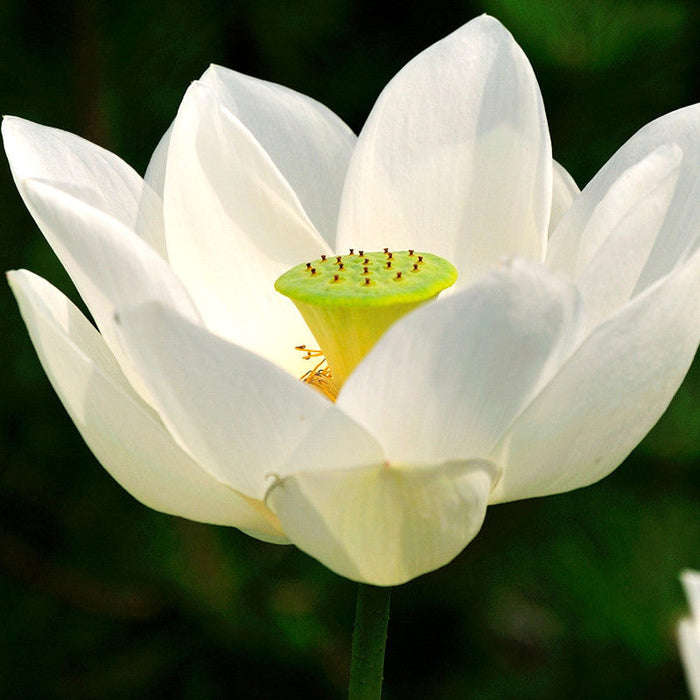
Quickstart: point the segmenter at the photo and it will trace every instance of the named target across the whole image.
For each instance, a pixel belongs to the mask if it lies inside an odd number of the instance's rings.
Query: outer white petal
[[[210,477],[177,446],[152,410],[135,394],[100,335],[67,298],[43,279],[27,271],[16,271],[7,275],[43,367],[63,404],[95,456],[118,482],[137,499],[156,510],[200,521],[243,528],[255,536],[268,541],[287,541],[271,513],[267,519],[261,514],[267,511],[261,502],[257,508],[231,489]]]
[[[356,137],[343,121],[319,102],[285,87],[244,75],[213,64],[203,75],[200,81],[212,87],[226,109],[243,123],[270,157],[296,194],[310,219],[332,249],[334,246],[340,197],[348,165]]]
[[[691,259],[637,297],[595,330],[519,417],[492,454],[503,464],[504,472],[492,495],[492,503],[563,492],[593,483],[615,469],[658,420],[677,390],[691,363],[700,340],[700,253],[696,253]]]
[[[675,193],[682,162],[682,152],[677,145],[665,145],[654,151],[641,162],[627,171],[611,188],[596,210],[589,224],[590,229],[597,229],[598,235],[592,232],[585,238],[594,250],[581,250],[577,274],[577,284],[585,302],[588,328],[593,328],[619,308],[632,297],[641,274],[652,252],[661,226],[667,214]],[[602,238],[595,246],[595,240],[598,236]]]
[[[152,155],[144,175],[144,180],[162,200],[164,196],[165,180],[170,139],[172,132],[172,124],[161,138]]]
[[[483,15],[420,54],[401,70],[380,96],[361,133],[349,169],[341,205],[338,248],[355,247],[373,250],[386,246],[396,249],[419,248],[448,258],[460,270],[460,286],[475,281],[504,256],[517,255],[534,259],[543,259],[551,204],[552,182],[551,148],[540,92],[530,64],[509,33],[494,19]]]
[[[700,700],[700,633],[695,622],[689,619],[684,619],[679,623],[678,630],[678,635],[679,645],[689,691],[693,700]]]
[[[552,161],[553,171],[552,194],[551,211],[549,223],[549,230],[550,236],[556,227],[565,213],[571,206],[575,198],[580,194],[580,190],[574,180],[564,167],[557,162]]]
[[[691,611],[691,615],[694,620],[700,621],[700,572],[690,570],[682,571],[681,578],[682,584],[689,602]],[[700,658],[697,660],[700,662]]]
[[[424,306],[400,320],[386,333],[344,384],[336,404],[372,432],[384,447],[390,459],[405,463],[440,463],[488,456],[491,446],[575,346],[581,325],[578,296],[574,286],[563,276],[551,274],[540,264],[518,259],[509,265],[495,269],[474,285],[436,303]]]
[[[223,108],[212,88],[196,82],[190,88],[182,103],[171,135],[165,189],[165,211],[168,253],[172,265],[188,287],[210,328],[280,365],[299,377],[307,368],[293,346],[305,343],[313,344],[312,337],[292,303],[274,290],[274,280],[287,269],[330,250],[308,219],[294,193],[258,142],[236,117]]]
[[[349,445],[364,441],[371,443],[372,438],[319,393],[261,357],[229,342],[192,323],[178,314],[157,304],[119,310],[128,350],[154,399],[155,406],[170,431],[204,469],[216,478],[254,499],[262,499],[273,477],[286,477],[285,464],[289,456],[307,434],[326,431],[338,421],[337,433],[345,435]],[[327,464],[319,464],[318,468],[333,466],[334,460],[330,454]]]
[[[177,308],[195,321],[199,316],[185,289],[165,261],[147,244],[117,220],[54,186],[39,181],[27,180],[20,183],[21,190],[40,228],[80,292],[105,340],[133,385],[148,400],[148,396],[138,375],[133,369],[116,334],[115,313],[118,306],[156,299],[167,305]]]
[[[663,144],[623,171],[589,212],[579,237],[568,235],[569,227],[580,206],[575,209],[554,235],[547,256],[547,262],[556,269],[564,269],[576,279],[590,263],[610,235],[624,224],[625,219],[650,196],[654,194],[659,182],[663,182],[670,174],[674,175],[673,186],[677,180],[683,155],[680,148],[673,144]],[[652,232],[642,237],[654,240],[668,208],[667,203],[661,212],[653,217]],[[643,223],[642,217],[638,223]]]
[[[682,573],[681,578],[685,591],[690,603],[692,616],[681,621],[678,628],[679,646],[691,695],[694,700],[700,700],[700,572],[687,570]]]
[[[601,208],[606,209],[605,199],[612,196],[617,207],[624,206],[625,179],[634,168],[660,147],[669,144],[677,144],[683,152],[683,161],[675,194],[661,225],[652,251],[639,278],[635,294],[639,292],[667,273],[698,246],[700,234],[697,224],[700,217],[700,104],[677,111],[655,120],[635,134],[610,160],[585,188],[564,217],[551,238],[547,259],[551,266],[575,276],[601,242],[606,230],[590,224],[596,218],[600,220]],[[634,196],[635,189],[631,187],[628,196]]]
[[[21,182],[29,178],[44,180],[72,193],[79,199],[110,216],[136,232],[163,256],[164,252],[163,216],[161,199],[132,168],[114,154],[86,140],[68,132],[44,126],[16,117],[4,117],[2,125],[4,144],[15,181],[31,214],[35,214],[32,204],[25,196]]]
[[[278,516],[291,540],[299,547],[334,571],[348,578],[376,585],[397,585],[448,563],[474,538],[483,523],[489,492],[496,470],[486,462],[467,461],[412,468],[376,463],[359,468],[337,471],[300,472],[278,482],[271,488],[267,502]]]

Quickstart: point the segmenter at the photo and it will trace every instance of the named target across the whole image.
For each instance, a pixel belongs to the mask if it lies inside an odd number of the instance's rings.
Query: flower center
[[[413,251],[388,251],[368,253],[351,249],[349,255],[323,256],[315,261],[300,264],[280,276],[275,283],[275,290],[293,300],[319,345],[330,370],[322,370],[325,385],[332,376],[333,391],[322,389],[332,399],[347,377],[388,328],[403,315],[433,298],[456,281],[458,272],[450,262],[435,255]],[[319,373],[318,365],[312,374]]]

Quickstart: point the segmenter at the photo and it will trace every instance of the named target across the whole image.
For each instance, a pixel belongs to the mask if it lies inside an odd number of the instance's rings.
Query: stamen
[[[301,351],[305,353],[303,360],[307,360],[312,358],[323,357],[323,353],[321,350],[313,349],[308,349],[305,344],[295,346],[295,350]]]
[[[307,350],[305,344],[294,348],[300,350],[306,350],[306,354],[303,359],[307,360],[311,358],[323,358],[314,367],[303,374],[300,378],[301,381],[309,384],[322,393],[332,401],[335,401],[338,393],[338,388],[333,379],[331,371],[321,350]]]

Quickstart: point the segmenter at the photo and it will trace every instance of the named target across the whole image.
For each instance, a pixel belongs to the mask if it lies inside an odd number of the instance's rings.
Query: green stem
[[[359,583],[354,631],[353,635],[349,690],[349,700],[380,700],[383,678],[384,656],[386,643],[391,589],[387,587],[378,587]]]

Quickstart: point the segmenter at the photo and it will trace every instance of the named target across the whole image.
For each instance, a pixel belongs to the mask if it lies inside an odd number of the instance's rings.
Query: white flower
[[[73,135],[14,118],[3,121],[5,145],[17,186],[36,221],[71,276],[98,325],[99,333],[59,291],[27,270],[10,273],[10,280],[44,369],[91,450],[121,485],[152,508],[194,519],[237,527],[264,540],[293,543],[345,577],[382,585],[398,584],[449,562],[477,534],[488,504],[565,491],[595,482],[617,467],[662,414],[686,373],[700,340],[700,107],[685,108],[651,123],[625,145],[581,193],[553,159],[540,92],[528,60],[498,21],[485,16],[471,22],[416,57],[386,86],[358,139],[325,107],[296,92],[214,66],[188,89],[172,127],[158,146],[143,180],[119,158]],[[351,247],[378,250],[385,248],[427,250],[450,260],[460,272],[456,286],[394,324],[345,382],[335,404],[298,379],[309,367],[294,346],[316,344],[291,302],[274,291],[275,278],[296,264]]]
[[[679,646],[688,684],[693,699],[700,700],[700,572],[686,570],[680,575],[691,609],[691,616],[682,620],[679,624],[678,629]]]

